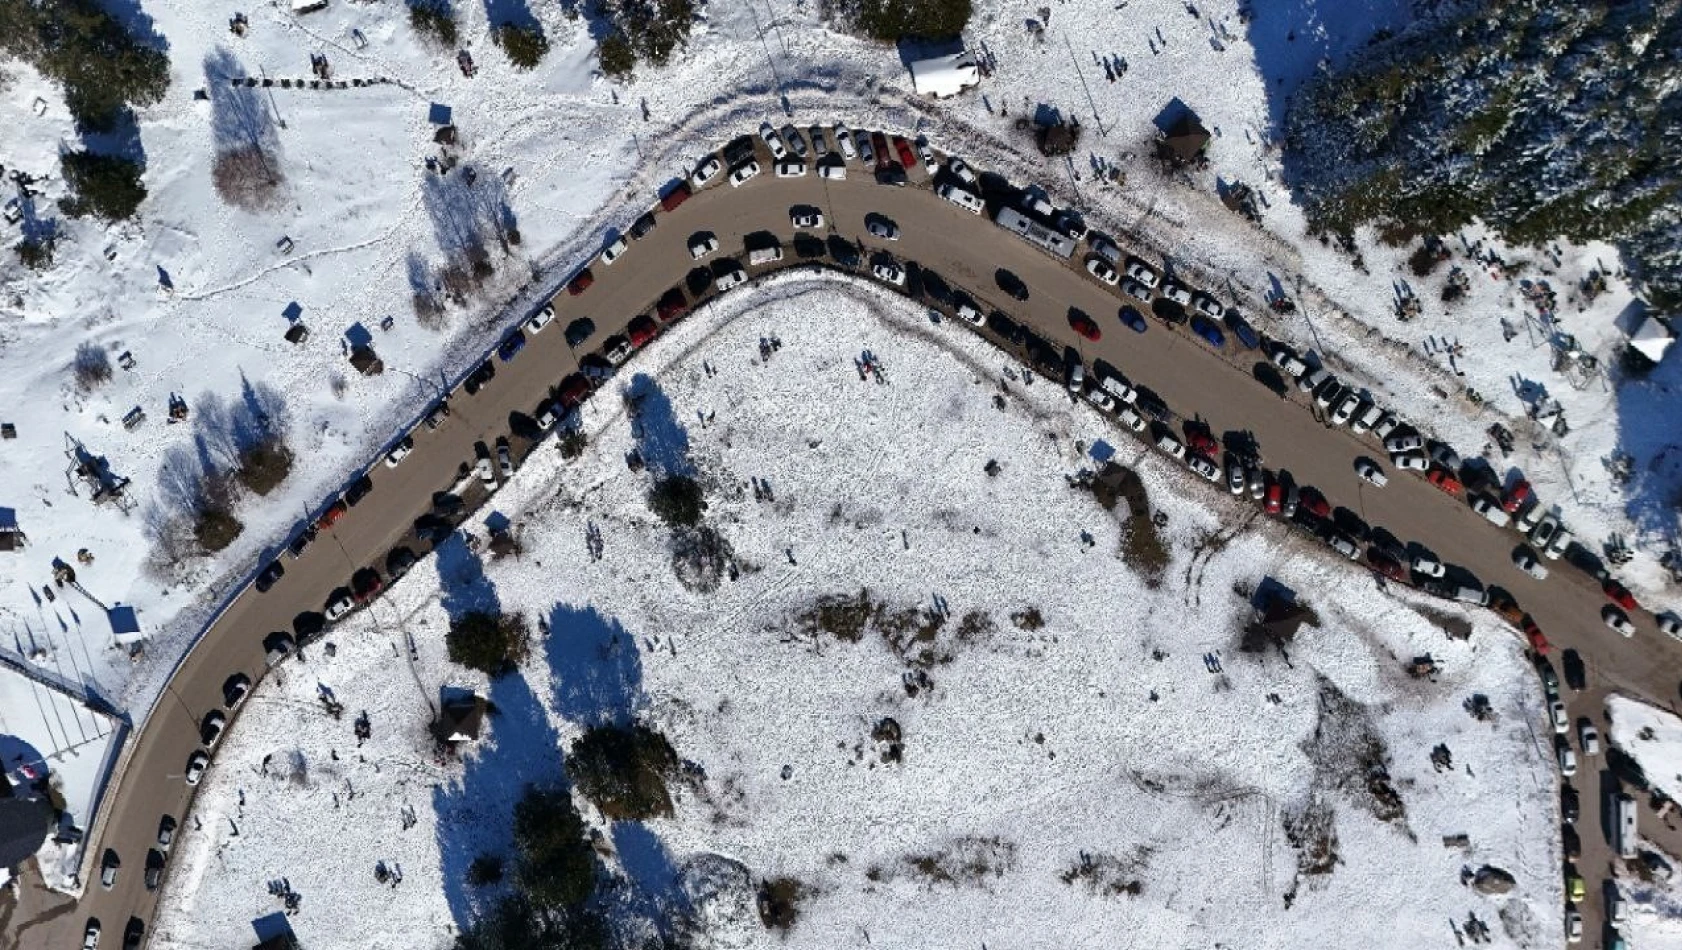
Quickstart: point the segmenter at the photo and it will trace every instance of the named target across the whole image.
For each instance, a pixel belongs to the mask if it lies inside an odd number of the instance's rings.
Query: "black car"
[[[131,917],[125,929],[123,945],[123,950],[139,950],[145,930],[143,921],[137,917]]]
[[[298,529],[289,543],[287,550],[294,558],[299,557],[309,544],[316,537],[318,529],[312,521]]]
[[[1562,652],[1561,657],[1565,682],[1573,691],[1580,691],[1586,688],[1586,667],[1580,654],[1575,649],[1567,649]]]
[[[464,383],[464,389],[470,395],[474,395],[494,378],[496,372],[494,364],[490,359],[486,359],[474,372],[467,377]]]
[[[394,581],[407,573],[417,561],[415,553],[409,548],[405,546],[399,546],[390,551],[386,559],[386,566],[387,572]]]
[[[296,616],[293,623],[294,632],[299,643],[306,644],[323,632],[326,626],[326,618],[322,613],[314,611],[306,611]]]
[[[1259,349],[1261,341],[1255,330],[1234,309],[1225,311],[1224,322],[1228,328],[1245,348],[1252,349]]]
[[[652,231],[656,224],[656,218],[651,210],[636,219],[629,229],[630,236],[634,239],[640,239]]]
[[[733,166],[743,163],[754,156],[754,139],[746,134],[732,140],[723,147],[722,152],[725,165]]]
[[[1014,342],[1021,329],[1021,325],[1002,312],[995,310],[990,313],[986,320],[986,325],[989,330],[1004,340]]]
[[[585,342],[595,333],[596,327],[592,320],[588,318],[578,318],[570,323],[565,330],[565,338],[569,345],[576,348]]]
[[[450,537],[455,532],[455,526],[448,520],[438,515],[429,513],[421,516],[415,520],[414,525],[417,536],[429,544],[437,545]]]
[[[995,271],[995,280],[998,287],[1016,300],[1028,300],[1029,292],[1027,285],[1018,276],[1011,272],[1002,268]]]
[[[366,497],[373,489],[373,485],[370,475],[364,474],[351,484],[346,490],[343,497],[348,505],[354,506]]]
[[[254,586],[259,593],[268,592],[285,573],[283,565],[277,560],[271,562],[257,575]]]
[[[1568,860],[1578,860],[1581,856],[1581,845],[1580,836],[1572,824],[1564,824],[1561,829],[1561,834],[1564,857]]]
[[[463,511],[465,503],[460,496],[451,492],[439,491],[432,494],[432,507],[435,512],[446,517],[458,515]]]
[[[509,362],[522,350],[526,342],[525,334],[519,328],[509,332],[500,343],[497,352],[500,359],[504,362]]]
[[[1561,786],[1561,807],[1562,817],[1565,822],[1572,824],[1577,822],[1580,816],[1580,794],[1572,785],[1566,784]]]

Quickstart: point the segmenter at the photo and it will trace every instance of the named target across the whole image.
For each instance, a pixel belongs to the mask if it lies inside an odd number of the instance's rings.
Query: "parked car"
[[[1396,468],[1406,471],[1425,471],[1429,469],[1429,462],[1423,454],[1413,452],[1395,454],[1391,456],[1392,463]]]
[[[245,700],[249,693],[251,686],[251,680],[247,675],[241,672],[236,672],[227,678],[222,687],[225,707],[231,711],[237,709]]]
[[[1549,513],[1543,517],[1536,527],[1529,532],[1530,541],[1539,549],[1545,550],[1561,526],[1560,521],[1556,514]]]
[[[803,177],[806,173],[806,166],[802,161],[779,161],[774,167],[775,173],[778,178],[788,178]]]
[[[1082,398],[1095,407],[1107,413],[1113,413],[1116,408],[1116,402],[1110,394],[1101,389],[1086,389],[1082,394]]]
[[[891,220],[878,216],[872,216],[866,222],[867,232],[874,237],[887,241],[899,241],[900,231],[896,224]]]
[[[1070,315],[1069,320],[1071,327],[1084,338],[1093,342],[1098,342],[1101,337],[1101,332],[1095,321],[1087,314],[1076,311]]]
[[[565,333],[565,338],[570,347],[577,348],[589,339],[594,333],[596,328],[594,322],[589,318],[581,317],[571,322],[567,327]]]
[[[269,562],[256,577],[254,583],[255,589],[260,593],[264,593],[271,589],[285,573],[284,567],[278,559]]]
[[[568,294],[574,296],[580,295],[593,284],[593,274],[586,268],[575,275],[566,286]]]
[[[832,159],[816,164],[816,172],[819,177],[830,180],[846,180],[847,174],[845,166]]]
[[[412,437],[404,437],[385,457],[385,464],[389,467],[395,467],[403,461],[414,449],[414,441]]]
[[[1635,630],[1627,615],[1618,607],[1612,604],[1603,605],[1601,613],[1604,624],[1626,638],[1633,637]]]
[[[1541,553],[1551,560],[1557,560],[1568,550],[1574,539],[1572,532],[1562,526],[1556,532],[1553,538]]]
[[[156,841],[157,848],[166,853],[170,850],[178,826],[175,818],[165,813],[160,818]]]
[[[1245,467],[1237,458],[1229,458],[1226,463],[1227,481],[1229,492],[1234,495],[1241,495],[1245,492],[1247,485],[1247,475]]]
[[[713,155],[709,155],[699,164],[691,176],[692,183],[698,187],[706,184],[722,172],[723,166],[719,158]]]
[[[1569,824],[1574,824],[1580,819],[1580,794],[1571,784],[1562,784],[1560,793],[1561,801],[1561,810],[1562,820]]]
[[[1426,479],[1431,484],[1449,495],[1458,497],[1462,492],[1462,483],[1455,477],[1448,472],[1441,469],[1433,469],[1427,472]]]
[[[1131,306],[1122,306],[1118,312],[1118,318],[1123,325],[1136,333],[1142,333],[1146,332],[1148,325],[1143,315]]]
[[[877,279],[902,288],[905,283],[905,271],[894,263],[886,262],[873,265],[872,272]]]
[[[917,163],[916,155],[907,140],[900,136],[893,136],[892,141],[901,165],[906,171],[916,167]]]
[[[759,133],[774,159],[782,159],[789,153],[785,144],[773,126],[768,122],[764,122],[760,128]]]
[[[1236,310],[1229,309],[1224,313],[1223,322],[1243,347],[1252,350],[1259,349],[1262,340],[1254,329]]]
[[[1565,704],[1561,701],[1555,700],[1549,705],[1550,717],[1554,732],[1559,735],[1563,735],[1569,731],[1569,717]]]
[[[1518,511],[1531,498],[1532,490],[1530,482],[1520,479],[1502,493],[1501,504],[1504,510],[1510,514]]]
[[[1117,413],[1117,418],[1130,430],[1136,433],[1142,432],[1146,427],[1147,423],[1139,413],[1130,407],[1124,407]]]
[[[857,155],[853,135],[850,129],[840,122],[836,122],[832,130],[834,134],[837,147],[846,160],[853,160]]]
[[[463,388],[468,395],[475,395],[495,377],[496,371],[494,363],[487,358],[464,380]]]
[[[1577,758],[1575,753],[1566,742],[1561,741],[1556,747],[1557,759],[1561,775],[1569,778],[1575,775],[1577,770]],[[1581,899],[1582,886],[1580,878],[1576,878],[1576,884],[1572,887],[1577,899]]]
[[[1194,472],[1212,482],[1219,482],[1221,475],[1219,467],[1210,459],[1203,455],[1194,453],[1187,456],[1186,461],[1187,466]]]
[[[985,203],[978,195],[956,184],[948,183],[940,186],[935,190],[938,195],[976,215],[981,215],[985,209]]]
[[[1190,318],[1190,326],[1194,333],[1212,347],[1219,349],[1224,346],[1225,338],[1221,330],[1207,318],[1199,314]]]
[[[1580,748],[1584,756],[1598,756],[1601,750],[1600,743],[1600,737],[1597,729],[1588,717],[1583,717],[1578,720],[1577,729]]]
[[[1441,561],[1429,554],[1420,553],[1413,556],[1410,565],[1412,570],[1419,575],[1432,578],[1442,578],[1446,572],[1446,567]]]
[[[1130,257],[1127,261],[1125,271],[1126,276],[1147,288],[1155,288],[1159,282],[1159,277],[1156,271],[1142,260]]]
[[[511,477],[514,472],[514,465],[511,455],[510,443],[506,437],[498,437],[496,441],[496,455],[499,473],[504,478]]]
[[[1655,617],[1659,632],[1675,639],[1682,640],[1682,617],[1676,613],[1668,611]]]
[[[624,237],[620,237],[605,246],[599,254],[599,258],[604,265],[611,265],[628,250],[629,245]]]
[[[958,318],[976,326],[982,326],[985,322],[985,318],[981,312],[968,298],[958,301],[955,307],[955,313]]]
[[[829,147],[826,140],[824,129],[818,124],[811,124],[807,130],[807,134],[810,139],[815,154],[820,157],[829,154]]]
[[[602,355],[612,366],[617,367],[623,365],[633,353],[633,348],[629,340],[623,335],[616,334],[607,338],[604,342],[601,351]]]
[[[97,950],[102,931],[100,921],[96,918],[89,917],[83,932],[84,936],[83,950]]]
[[[414,565],[418,561],[415,553],[408,546],[399,546],[389,551],[386,560],[386,569],[388,574],[394,581],[405,575]]]
[[[1368,458],[1363,457],[1355,460],[1354,469],[1357,475],[1374,486],[1381,488],[1387,486],[1388,478],[1379,467],[1377,463]]]
[[[1424,445],[1423,437],[1416,433],[1394,435],[1384,440],[1384,445],[1387,451],[1394,453],[1410,452],[1422,449]]]
[[[353,481],[346,489],[343,498],[345,505],[354,506],[369,495],[373,489],[373,483],[369,475],[363,474]]]
[[[209,756],[203,749],[192,752],[187,761],[184,776],[184,782],[190,786],[196,786],[201,779],[203,774],[209,763]]]
[[[725,292],[747,281],[747,274],[739,266],[718,276],[715,281],[715,287],[720,293]]]
[[[1499,502],[1485,495],[1473,496],[1471,503],[1471,508],[1486,520],[1498,527],[1505,527],[1511,522],[1511,517],[1504,511]]]
[[[797,229],[818,229],[824,227],[824,217],[820,210],[813,208],[796,208],[791,211],[791,225]]]
[[[1546,579],[1549,573],[1548,568],[1542,564],[1534,551],[1526,545],[1521,545],[1512,552],[1512,559],[1515,566],[1520,570],[1534,578],[1540,580]]]
[[[116,883],[120,869],[121,862],[119,857],[114,850],[107,848],[102,856],[100,875],[101,884],[107,890],[113,889]]]
[[[1123,293],[1138,300],[1149,302],[1153,296],[1152,292],[1144,285],[1137,281],[1127,277],[1120,282],[1120,288]]]
[[[800,132],[793,124],[789,123],[784,125],[780,131],[783,138],[794,155],[800,158],[805,158],[809,153],[809,149]]]
[[[1198,291],[1193,297],[1195,308],[1203,314],[1213,319],[1219,320],[1224,316],[1225,310],[1216,300],[1207,294]]]
[[[1185,449],[1182,443],[1171,435],[1164,433],[1158,437],[1156,444],[1157,448],[1175,459],[1183,459],[1185,455]]]
[[[1086,268],[1092,276],[1108,285],[1116,285],[1119,281],[1120,275],[1108,262],[1098,257],[1091,257],[1086,262]]]
[[[729,176],[729,181],[732,187],[739,187],[759,175],[762,169],[756,160],[749,160],[731,169]]]
[[[1632,611],[1638,609],[1638,604],[1630,591],[1614,578],[1608,577],[1602,581],[1603,592],[1616,605],[1626,611]]]
[[[946,170],[951,174],[973,188],[979,185],[979,180],[977,175],[962,159],[955,157],[949,157]]]
[[[1582,939],[1584,926],[1581,914],[1574,907],[1567,910],[1565,916],[1565,935],[1568,943],[1579,943]]]
[[[338,588],[324,606],[324,615],[327,621],[332,622],[341,618],[347,614],[353,609],[355,602],[351,592],[346,588]]]

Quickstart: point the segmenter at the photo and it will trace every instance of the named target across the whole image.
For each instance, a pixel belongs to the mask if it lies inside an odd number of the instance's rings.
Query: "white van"
[[[1304,393],[1309,393],[1315,391],[1326,381],[1334,378],[1330,371],[1323,366],[1312,370],[1301,377],[1298,383],[1299,390]]]
[[[1357,411],[1350,424],[1351,430],[1357,434],[1364,434],[1374,426],[1383,414],[1382,408],[1371,402],[1367,402]]]
[[[779,246],[753,250],[749,256],[749,265],[764,265],[780,261],[784,254]]]
[[[1184,460],[1185,450],[1183,445],[1171,435],[1163,434],[1156,442],[1158,449],[1178,460]]]
[[[985,205],[981,198],[975,194],[954,184],[949,183],[940,186],[937,193],[942,197],[978,216],[984,211]]]

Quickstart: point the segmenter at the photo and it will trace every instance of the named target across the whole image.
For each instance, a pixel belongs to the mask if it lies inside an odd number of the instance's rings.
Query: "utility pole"
[[[272,87],[266,75],[266,70],[260,65],[259,70],[269,97],[271,102],[271,107],[276,119],[278,126],[282,129],[288,128],[285,122],[279,111],[277,102],[272,91]]]

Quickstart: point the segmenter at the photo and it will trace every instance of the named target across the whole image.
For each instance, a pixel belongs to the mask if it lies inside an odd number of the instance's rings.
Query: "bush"
[[[277,438],[270,438],[242,451],[240,455],[240,467],[237,472],[237,478],[244,487],[260,496],[265,496],[288,477],[293,459],[289,449],[283,441]]]
[[[600,66],[604,74],[614,79],[625,79],[630,77],[636,64],[636,55],[629,43],[619,34],[611,34],[600,41],[598,45],[598,57]]]
[[[972,14],[971,0],[859,0],[855,16],[856,25],[870,38],[885,42],[896,42],[906,38],[943,38],[961,34]]]
[[[458,36],[453,10],[448,0],[410,0],[410,25],[422,38],[447,48],[455,47]]]
[[[529,632],[523,615],[471,611],[453,621],[446,637],[449,659],[453,662],[496,677],[510,671],[528,654]]]
[[[160,102],[169,84],[169,59],[163,51],[138,44],[121,22],[95,0],[54,0],[50,3],[27,0],[0,0],[0,51],[25,60],[62,86],[67,107],[82,128],[100,133],[112,130],[130,106],[142,106]]]
[[[213,164],[213,183],[218,194],[226,203],[254,212],[272,208],[279,204],[284,177],[273,157],[260,145],[247,145],[242,147],[222,152],[217,155]]]
[[[586,838],[586,827],[566,789],[542,789],[529,787],[514,809],[514,838],[518,856],[518,883],[528,898],[539,906],[558,909],[580,907],[591,895],[596,887],[597,869],[594,853]]]
[[[530,70],[540,62],[549,50],[549,45],[540,27],[508,24],[497,28],[493,38],[503,49],[512,65],[521,70]]]
[[[108,353],[104,348],[88,342],[83,342],[77,346],[73,362],[73,371],[79,389],[85,392],[90,391],[109,381],[113,373]]]
[[[234,515],[229,507],[215,504],[207,504],[205,508],[197,513],[193,527],[194,537],[199,546],[207,552],[214,553],[227,548],[243,532],[243,523]]]
[[[80,151],[61,154],[61,167],[66,182],[76,194],[60,200],[59,206],[65,213],[74,217],[92,215],[108,221],[122,220],[132,216],[148,193],[140,178],[143,166],[124,157]]]
[[[775,929],[786,933],[799,919],[799,902],[804,892],[802,884],[797,880],[790,878],[777,878],[763,881],[758,891],[757,906],[762,923],[768,929]]]
[[[504,862],[500,856],[489,854],[481,854],[471,862],[467,871],[467,882],[471,887],[482,888],[500,882],[504,875]]]
[[[705,504],[701,487],[693,477],[686,475],[668,475],[655,484],[650,493],[648,502],[650,509],[670,527],[692,527],[699,523]]]
[[[673,806],[665,782],[677,772],[678,760],[674,749],[661,733],[639,724],[631,726],[601,725],[591,728],[574,744],[566,762],[568,773],[573,776],[580,791],[608,818],[614,820],[641,820],[671,814]]]

